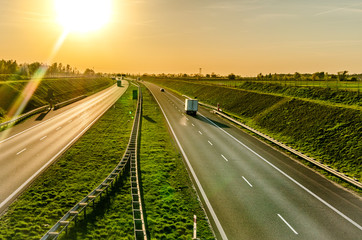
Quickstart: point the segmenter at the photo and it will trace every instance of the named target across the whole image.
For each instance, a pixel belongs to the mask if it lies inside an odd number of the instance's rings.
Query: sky
[[[210,73],[225,75],[232,73],[244,76],[255,76],[259,73],[310,73],[322,71],[330,73],[346,70],[352,73],[362,73],[362,0],[225,0],[221,1],[213,0],[113,0],[109,22],[99,29],[91,32],[83,33],[73,32],[68,34],[57,49],[55,46],[65,31],[57,19],[53,0],[0,0],[0,59],[14,59],[19,63],[42,62],[59,62],[73,66],[79,69],[94,68],[96,72],[154,73],[198,73],[201,67],[203,74]]]

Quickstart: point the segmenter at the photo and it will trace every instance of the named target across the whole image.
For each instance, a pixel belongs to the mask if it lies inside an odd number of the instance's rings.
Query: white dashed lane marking
[[[44,139],[48,137],[46,136],[42,136],[44,137],[40,138],[40,141],[44,140]]]
[[[24,149],[20,151],[15,155],[18,155],[22,153],[28,149],[24,148]]]
[[[247,179],[243,176],[242,177],[247,184],[251,187],[253,187]]]
[[[224,158],[225,161],[229,161],[228,160],[225,156],[221,154],[222,158]]]

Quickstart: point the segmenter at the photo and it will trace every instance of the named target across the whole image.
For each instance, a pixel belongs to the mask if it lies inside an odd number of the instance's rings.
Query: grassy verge
[[[192,239],[193,215],[197,215],[198,219],[198,237],[201,239],[214,239],[204,212],[200,205],[186,169],[178,150],[168,132],[166,123],[160,110],[157,104],[148,90],[143,87],[143,98],[144,96],[141,138],[140,164],[146,214],[147,214],[148,229],[151,239]]]
[[[362,114],[360,108],[342,107],[326,102],[322,103],[295,98],[264,94],[260,94],[256,92],[251,93],[246,91],[219,86],[205,85],[193,82],[176,81],[174,80],[170,81],[157,79],[151,79],[152,81],[165,87],[171,88],[180,93],[188,95],[193,97],[196,96],[202,101],[215,106],[219,102],[223,110],[239,118],[243,122],[252,127],[284,143],[349,176],[362,181],[362,165],[360,164],[362,160],[362,142],[360,141],[362,129]]]
[[[133,121],[132,120],[133,114],[128,113],[134,111],[136,102],[131,100],[133,85],[131,85],[127,91],[103,117],[88,131],[55,163],[46,171],[10,206],[8,210],[0,219],[0,239],[38,239],[54,224],[73,206],[100,183],[110,172],[120,160],[124,152],[128,142]],[[109,234],[109,228],[95,224],[94,229],[97,237]],[[125,228],[133,227],[132,217],[130,222],[121,223],[127,225]],[[91,233],[85,237],[80,239],[92,239],[97,238]],[[102,218],[98,214],[95,218]],[[116,225],[115,221],[111,227]]]

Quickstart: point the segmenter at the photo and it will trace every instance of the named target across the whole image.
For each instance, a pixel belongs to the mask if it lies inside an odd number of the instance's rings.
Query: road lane
[[[362,232],[360,228],[362,221],[362,206],[360,198],[336,186],[324,178],[279,152],[237,129],[207,111],[200,109],[200,114],[195,117],[186,116],[177,110],[183,109],[183,101],[167,92],[160,92],[159,87],[146,83],[160,103],[199,180],[228,239],[359,239]],[[250,184],[245,184],[244,178],[248,180]],[[223,160],[222,154],[228,161]],[[212,123],[208,118],[213,119]],[[212,142],[212,146],[208,141]],[[270,164],[263,160],[267,160]],[[333,207],[329,207],[326,203]]]
[[[55,111],[46,119],[40,122],[24,122],[28,125],[27,129],[19,125],[19,129],[9,130],[0,133],[0,167],[0,211],[6,208],[13,199],[28,185],[44,166],[49,165],[69,147],[71,142],[75,142],[106,110],[114,104],[117,100],[127,89],[129,83],[125,83],[123,88],[113,86],[99,93],[89,97],[79,102],[72,104],[64,111]]]

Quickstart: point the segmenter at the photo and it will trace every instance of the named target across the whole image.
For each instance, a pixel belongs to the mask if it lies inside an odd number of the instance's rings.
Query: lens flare
[[[36,71],[27,84],[21,93],[14,102],[6,115],[12,120],[20,116],[23,112],[29,101],[41,82],[47,71],[49,65],[52,61],[62,45],[66,38],[69,32],[64,31],[57,41],[52,49],[50,54],[45,64],[44,64]],[[5,140],[11,132],[11,128],[14,123],[13,123],[8,126],[10,130],[0,136],[0,141]]]

